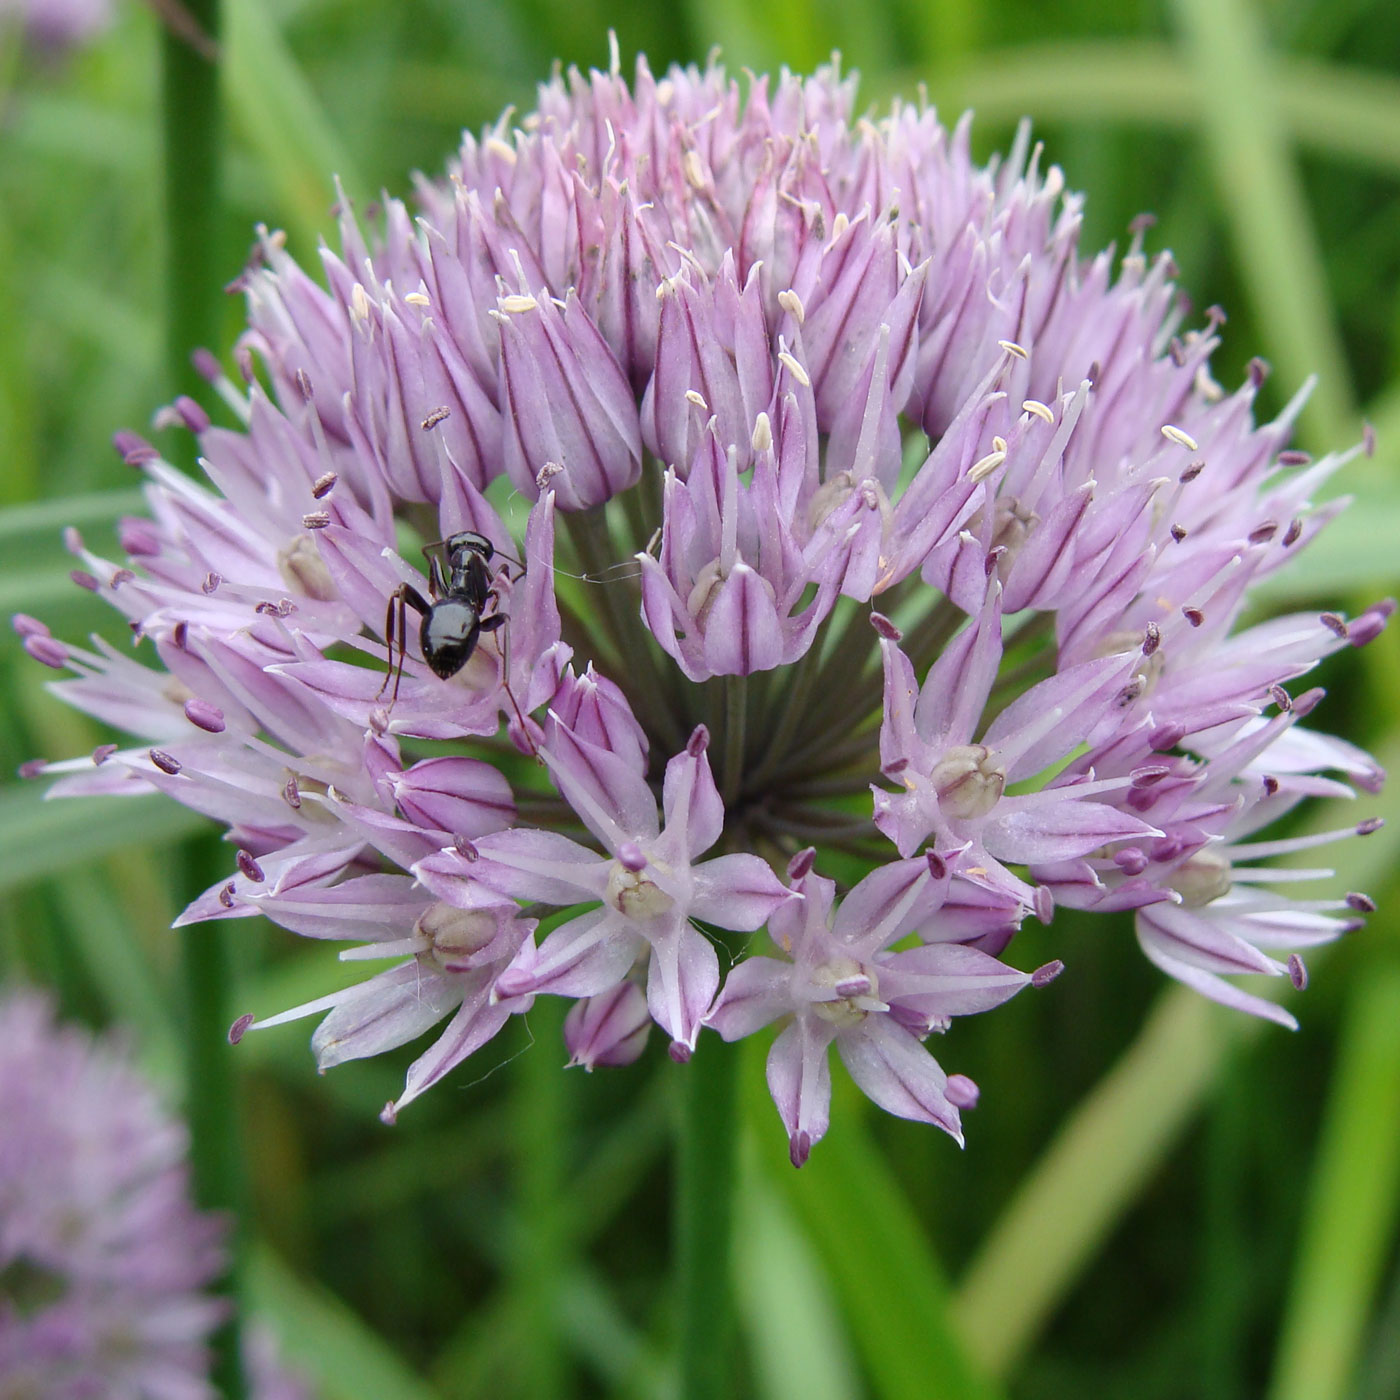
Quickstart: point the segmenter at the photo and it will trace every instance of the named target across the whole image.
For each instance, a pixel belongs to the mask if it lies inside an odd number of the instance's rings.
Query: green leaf
[[[129,797],[68,798],[46,803],[41,789],[26,787],[0,792],[0,890],[9,889],[59,871],[70,864],[86,862],[132,845],[154,845],[181,839],[207,827],[206,819],[158,794]]]

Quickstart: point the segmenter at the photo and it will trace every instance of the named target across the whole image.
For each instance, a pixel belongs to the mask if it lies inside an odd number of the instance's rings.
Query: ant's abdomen
[[[420,632],[420,642],[425,660],[438,677],[446,680],[462,669],[474,651],[480,628],[480,616],[478,610],[468,602],[449,598],[437,601],[423,620]]]

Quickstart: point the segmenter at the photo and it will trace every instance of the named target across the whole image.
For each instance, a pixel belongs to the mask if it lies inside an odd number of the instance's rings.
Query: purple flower
[[[59,694],[135,740],[25,771],[60,774],[54,793],[164,792],[226,824],[237,854],[182,920],[259,915],[388,969],[290,1012],[254,1007],[258,1025],[325,1011],[312,1045],[323,1067],[399,1046],[435,1028],[389,1118],[544,994],[573,999],[563,1032],[571,1064],[622,1065],[642,1054],[653,1020],[685,1061],[706,1024],[732,1039],[778,1021],[769,1079],[798,1162],[826,1129],[830,1045],[876,1103],[957,1134],[976,1088],[942,1072],[922,1043],[956,1016],[998,1004],[1030,979],[1000,961],[1027,912],[1048,923],[1057,904],[1134,914],[1144,952],[1170,974],[1241,1009],[1292,1020],[1227,980],[1238,971],[1302,976],[1299,950],[1349,929],[1369,903],[1361,895],[1300,901],[1270,891],[1272,857],[1294,847],[1258,833],[1301,799],[1376,790],[1382,775],[1358,749],[1302,726],[1321,694],[1287,689],[1331,652],[1373,639],[1394,605],[1241,624],[1254,586],[1299,553],[1340,507],[1310,501],[1355,451],[1311,461],[1286,446],[1306,388],[1269,424],[1253,420],[1262,365],[1228,394],[1210,374],[1217,317],[1186,323],[1168,256],[1080,254],[1080,200],[1021,134],[1009,158],[984,168],[971,160],[967,120],[949,133],[922,104],[854,122],[855,82],[833,70],[737,83],[716,65],[653,75],[642,59],[633,74],[563,72],[541,88],[536,111],[467,137],[442,179],[417,182],[418,217],[392,198],[370,234],[342,201],[339,249],[310,277],[266,231],[243,278],[250,320],[229,378],[207,354],[199,362],[239,425],[223,429],[187,399],[160,418],[194,433],[213,489],[197,485],[130,433],[117,448],[146,477],[150,517],[121,522],[122,562],[105,561],[70,534],[78,583],[116,606],[151,665],[106,642],[75,648],[27,616],[14,625]],[[447,679],[420,652],[422,626],[459,648]]]
[[[6,1396],[153,1395],[203,1400],[215,1394],[207,1379],[209,1335],[224,1316],[227,1305],[202,1291],[223,1269],[223,1221],[196,1211],[189,1197],[186,1129],[164,1109],[119,1042],[55,1024],[50,1006],[39,994],[10,991],[0,1003],[0,1289],[0,1389]],[[278,1366],[270,1337],[259,1337],[249,1354],[252,1396],[296,1400],[307,1392]]]

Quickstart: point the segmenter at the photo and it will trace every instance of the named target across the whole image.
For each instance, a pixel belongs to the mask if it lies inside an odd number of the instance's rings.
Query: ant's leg
[[[534,756],[538,759],[538,751],[529,732],[524,716],[510,686],[509,677],[509,632],[505,630],[502,634],[501,648],[502,654],[502,686],[512,706],[522,735]],[[508,619],[506,615],[497,613],[481,621],[481,632],[490,632],[502,628]]]
[[[382,696],[391,674],[395,675],[390,703],[391,707],[396,701],[404,667],[407,633],[407,607],[411,606],[421,615],[426,617],[431,607],[411,584],[401,583],[390,596],[387,603],[385,629],[388,666],[384,680],[376,697]],[[394,647],[396,639],[398,644],[397,670],[394,663]]]

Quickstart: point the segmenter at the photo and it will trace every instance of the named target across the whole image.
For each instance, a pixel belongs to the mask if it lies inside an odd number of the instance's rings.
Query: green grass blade
[[[277,191],[297,254],[302,260],[313,259],[318,236],[332,224],[333,177],[338,174],[350,198],[361,199],[370,193],[262,0],[239,0],[229,5],[225,18],[226,49],[224,75],[229,111],[236,126],[256,152]]]
[[[1333,1086],[1317,1157],[1294,1278],[1284,1318],[1269,1400],[1301,1400],[1346,1394],[1355,1372],[1370,1309],[1391,1249],[1400,1194],[1400,967],[1390,964],[1357,978],[1332,1079]]]
[[[848,1400],[860,1390],[840,1309],[815,1250],[777,1187],[759,1171],[753,1130],[748,1131],[743,1144],[742,1183],[737,1202],[734,1268],[735,1286],[741,1322],[754,1361],[758,1393],[767,1400],[784,1400],[796,1394],[807,1400]]]
[[[833,1128],[799,1172],[788,1162],[786,1141],[767,1094],[763,1069],[763,1047],[754,1039],[745,1043],[744,1101],[747,1121],[755,1140],[760,1171],[792,1209],[824,1265],[878,1400],[927,1400],[931,1377],[938,1377],[940,1400],[990,1400],[1000,1392],[978,1372],[951,1320],[949,1290],[923,1228],[862,1122],[863,1101],[848,1082],[834,1083]]]
[[[1064,1295],[1191,1120],[1232,1046],[1243,1044],[1267,1029],[1263,1022],[1215,1006],[1181,987],[1164,991],[1142,1030],[1118,1063],[1066,1121],[988,1236],[961,1282],[954,1311],[973,1357],[995,1375],[1012,1373]],[[1400,800],[1394,784],[1381,800],[1367,799],[1366,815],[1384,815],[1388,826],[1366,839],[1343,842],[1329,853],[1337,874],[1328,887],[1362,889],[1382,883],[1395,863],[1400,842]],[[1317,807],[1306,828],[1320,832],[1344,825],[1359,815],[1336,802]],[[1263,979],[1250,988],[1260,996],[1292,991],[1287,979]],[[1388,768],[1400,760],[1400,743],[1393,741],[1379,759]],[[1308,964],[1315,968],[1325,960],[1326,948],[1313,950]]]
[[[26,787],[0,792],[0,890],[9,889],[134,845],[153,845],[181,839],[205,828],[206,819],[160,795],[125,798],[74,798],[45,803],[41,789]]]
[[[439,1400],[438,1392],[419,1379],[404,1361],[337,1296],[295,1274],[266,1246],[251,1247],[245,1271],[246,1294],[252,1314],[273,1323],[286,1362],[314,1378],[316,1393],[324,1400]]]
[[[1346,359],[1333,318],[1321,256],[1274,95],[1281,85],[1254,12],[1246,0],[1175,0],[1173,7],[1183,34],[1188,65],[1199,80],[1194,97],[1203,117],[1205,143],[1215,171],[1217,194],[1227,219],[1237,261],[1267,352],[1289,393],[1315,371],[1320,378],[1300,421],[1300,433],[1311,446],[1324,449],[1340,444],[1352,431],[1354,407]]]

